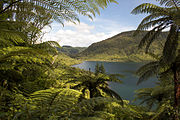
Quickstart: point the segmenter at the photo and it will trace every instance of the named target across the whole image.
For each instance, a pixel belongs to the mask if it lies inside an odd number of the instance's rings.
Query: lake
[[[139,85],[137,86],[136,84],[138,80],[138,77],[134,74],[137,69],[143,65],[143,63],[127,62],[111,62],[93,61],[86,61],[80,64],[72,66],[74,67],[77,67],[81,69],[88,70],[90,69],[93,73],[95,70],[96,63],[103,64],[107,74],[121,74],[125,76],[124,78],[118,78],[123,81],[123,84],[116,83],[114,82],[110,82],[109,85],[110,86],[112,90],[116,91],[122,98],[128,100],[132,103],[132,101],[134,98],[135,93],[133,92],[136,90],[142,88],[154,87],[157,80],[154,78],[148,79],[147,81],[143,82]]]

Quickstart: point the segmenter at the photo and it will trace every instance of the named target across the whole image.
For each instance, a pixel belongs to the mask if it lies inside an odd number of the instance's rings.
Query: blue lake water
[[[109,85],[111,88],[112,89],[118,93],[122,98],[128,100],[132,102],[132,101],[134,98],[135,93],[133,92],[136,90],[142,88],[154,87],[157,80],[154,78],[148,79],[147,81],[143,82],[139,85],[137,86],[136,84],[138,80],[138,76],[137,76],[134,74],[137,69],[143,65],[143,63],[127,62],[109,62],[91,61],[86,61],[80,64],[72,66],[74,67],[77,67],[81,69],[88,70],[90,69],[93,73],[95,70],[96,63],[103,64],[107,74],[121,74],[125,76],[124,78],[118,78],[123,81],[123,84],[116,83],[114,82],[110,82]]]

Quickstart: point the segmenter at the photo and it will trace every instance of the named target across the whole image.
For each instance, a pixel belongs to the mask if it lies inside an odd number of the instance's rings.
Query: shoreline
[[[146,63],[154,61],[152,60],[146,60],[140,61],[126,60],[120,60],[116,61],[112,60],[108,60],[94,59],[88,59],[90,60],[86,59],[82,60],[84,59],[80,60],[82,61],[84,61],[80,63],[80,64],[84,62],[86,61],[89,62],[89,61],[92,62],[90,61],[95,62],[93,61],[102,62],[119,62],[123,63],[128,62],[141,63]]]
[[[114,62],[125,63],[129,62],[134,63],[147,63],[152,61],[138,61],[140,62],[134,61],[115,61],[101,60],[81,60],[82,62],[71,65],[69,66],[73,67],[74,65],[78,65],[83,63],[86,62],[103,62],[116,63]]]

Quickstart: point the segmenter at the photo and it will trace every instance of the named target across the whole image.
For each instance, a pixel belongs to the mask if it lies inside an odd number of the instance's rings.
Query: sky
[[[80,20],[80,23],[75,24],[67,22],[65,22],[64,28],[60,23],[54,22],[51,24],[51,28],[49,27],[45,27],[42,31],[46,33],[43,38],[43,41],[57,41],[61,46],[66,45],[72,46],[75,47],[87,47],[91,45],[93,43],[101,41],[111,37],[122,32],[128,31],[136,29],[138,25],[145,16],[146,15],[135,15],[131,14],[131,11],[137,6],[143,3],[152,3],[156,4],[158,3],[154,0],[117,0],[118,4],[112,3],[108,5],[108,7],[103,10],[101,8],[100,13],[100,15],[96,15],[92,22],[88,17],[83,16],[79,16]]]

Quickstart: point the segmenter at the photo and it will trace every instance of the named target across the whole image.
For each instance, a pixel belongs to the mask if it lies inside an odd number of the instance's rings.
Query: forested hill
[[[85,50],[87,47],[79,47],[65,46],[60,47],[62,48],[57,48],[57,50],[61,53],[63,53],[71,57],[77,56],[75,55]]]
[[[91,45],[85,50],[78,54],[77,58],[83,58],[89,60],[98,60],[117,61],[136,61],[151,60],[152,58],[144,53],[143,50],[138,50],[138,45],[143,36],[147,33],[146,31],[142,32],[138,35],[137,36],[133,36],[134,31],[130,31],[126,32],[123,32],[105,40],[95,43],[94,43]],[[161,46],[164,44],[164,41],[167,36],[167,32],[162,32],[158,38],[158,42],[153,43],[150,49],[150,51],[155,51],[156,53],[160,53]]]

